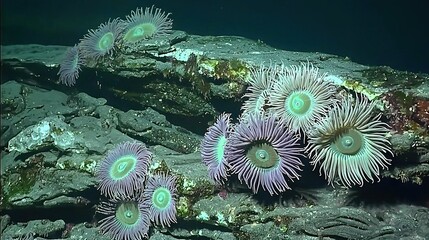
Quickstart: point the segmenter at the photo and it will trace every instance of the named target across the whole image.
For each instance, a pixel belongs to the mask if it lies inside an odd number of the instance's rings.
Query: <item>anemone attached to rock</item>
[[[276,80],[277,68],[271,64],[269,67],[266,67],[261,64],[259,67],[254,67],[250,68],[250,78],[248,82],[249,86],[246,93],[244,94],[243,98],[248,98],[243,104],[241,108],[244,116],[250,113],[255,113],[260,114],[266,110],[268,102],[269,97],[269,93],[271,89],[273,84]]]
[[[379,180],[379,176],[380,167],[384,169],[389,165],[391,160],[386,158],[385,154],[390,152],[393,156],[387,136],[389,132],[388,125],[379,120],[381,115],[375,116],[371,115],[375,106],[374,102],[369,103],[367,99],[363,96],[357,96],[354,102],[350,99],[345,100],[341,105],[332,109],[328,114],[327,118],[317,124],[309,133],[309,139],[306,151],[312,159],[311,164],[315,166],[320,164],[320,175],[323,172],[330,185],[338,176],[343,185],[350,187],[354,185],[363,185],[365,181],[369,181],[374,182],[374,176]]]
[[[144,39],[150,38],[156,35],[165,35],[170,33],[172,28],[172,19],[169,18],[170,13],[167,14],[159,8],[155,8],[153,6],[150,8],[148,7],[143,10],[143,8],[137,8],[136,11],[132,11],[130,15],[126,17],[126,29],[124,33],[123,39],[125,42],[134,43]]]
[[[145,201],[145,206],[149,208],[150,216],[151,221],[158,225],[162,225],[162,227],[169,226],[171,223],[176,222],[176,209],[175,204],[177,196],[177,190],[175,184],[176,179],[174,176],[163,174],[155,174],[148,179],[145,190],[143,194]]]
[[[201,145],[201,154],[203,162],[208,168],[209,178],[218,184],[222,184],[224,179],[228,178],[228,164],[225,149],[231,129],[231,125],[230,114],[222,113],[218,118],[214,124],[209,128],[205,135]]]
[[[271,91],[269,101],[272,111],[278,115],[288,128],[295,132],[304,132],[310,128],[313,124],[323,118],[336,101],[334,96],[336,92],[335,86],[331,83],[323,80],[326,74],[320,74],[318,68],[309,63],[304,63],[299,66],[292,66],[288,68],[279,76],[279,80],[273,86],[273,90]]]
[[[80,45],[82,52],[86,58],[90,58],[97,59],[106,55],[111,55],[119,36],[125,28],[124,23],[118,18],[111,20],[109,19],[106,23],[102,23],[96,30],[89,30],[88,32],[81,41]]]
[[[244,180],[248,187],[256,194],[260,187],[273,195],[286,190],[290,188],[286,180],[300,179],[297,171],[301,171],[302,163],[300,159],[302,155],[298,142],[298,138],[281,123],[277,121],[274,115],[249,114],[246,118],[242,118],[239,123],[235,126],[234,131],[230,136],[230,141],[227,147],[229,162],[231,166],[232,173],[237,174],[240,181]]]
[[[67,51],[63,60],[60,65],[60,68],[58,73],[59,77],[59,81],[67,86],[73,86],[76,82],[76,80],[79,76],[79,72],[81,71],[81,67],[84,63],[84,61],[79,49],[78,45],[75,45],[75,46],[67,50]]]
[[[102,202],[100,206],[98,207],[97,212],[107,216],[99,221],[100,225],[100,231],[113,239],[122,240],[144,239],[148,237],[148,232],[150,224],[149,210],[145,206],[143,200],[139,198],[132,198],[128,197],[123,199],[111,199],[107,202]]]
[[[145,181],[147,172],[152,158],[152,153],[148,151],[146,147],[143,143],[135,142],[124,142],[109,152],[105,158],[100,164],[98,169],[97,176],[101,193],[110,198],[130,196],[136,191],[143,187],[143,182]]]

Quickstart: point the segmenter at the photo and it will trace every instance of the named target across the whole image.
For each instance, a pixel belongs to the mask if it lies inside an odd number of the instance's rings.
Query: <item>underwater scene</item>
[[[388,239],[419,240],[429,239],[429,48],[425,26],[429,5],[417,1],[396,6],[368,1],[263,1],[111,1],[10,1],[1,2],[1,194],[0,199],[1,239],[140,240],[187,239],[200,240],[384,240]]]

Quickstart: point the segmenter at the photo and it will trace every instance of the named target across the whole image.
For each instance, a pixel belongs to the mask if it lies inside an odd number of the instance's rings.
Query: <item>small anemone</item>
[[[226,179],[228,175],[227,171],[228,169],[227,157],[225,153],[225,149],[231,129],[231,125],[230,114],[223,113],[217,119],[213,126],[209,127],[205,135],[201,145],[201,155],[204,163],[208,168],[209,178],[218,184],[222,184],[224,179]]]
[[[130,16],[126,16],[126,29],[123,38],[124,42],[134,43],[144,39],[150,38],[156,35],[165,35],[170,33],[172,28],[172,21],[169,17],[170,13],[166,14],[165,12],[158,8],[152,7],[150,8],[148,7],[143,10],[143,8],[137,8],[136,11],[132,11]]]
[[[109,19],[107,23],[103,23],[95,30],[90,29],[81,41],[80,45],[82,50],[82,54],[86,56],[86,58],[92,58],[97,59],[106,55],[111,55],[115,46],[115,42],[116,42],[120,34],[124,29],[124,23],[118,18],[111,20]]]
[[[59,81],[67,86],[72,86],[76,83],[76,79],[79,77],[79,73],[81,69],[81,67],[84,63],[84,61],[81,55],[78,45],[75,45],[75,46],[67,50],[67,51],[63,60],[60,65],[60,68],[58,73],[59,77]]]
[[[176,209],[175,204],[177,196],[177,192],[175,184],[176,179],[174,176],[162,174],[155,174],[148,179],[147,183],[146,188],[143,194],[143,198],[145,199],[145,206],[149,207],[150,217],[151,221],[158,225],[162,225],[162,227],[169,226],[171,223],[176,222]]]
[[[99,188],[101,193],[111,198],[126,196],[130,196],[141,188],[146,176],[152,157],[152,153],[148,151],[146,147],[143,143],[133,142],[126,142],[121,144],[120,144],[114,149],[108,152],[108,153],[104,160],[100,163],[97,173],[97,177],[99,181]]]
[[[249,114],[246,118],[242,118],[236,127],[234,132],[230,135],[230,142],[227,146],[229,161],[233,173],[238,175],[240,181],[244,180],[247,185],[254,193],[258,192],[260,186],[272,195],[290,189],[287,180],[299,179],[299,174],[296,172],[301,170],[302,163],[300,159],[302,150],[299,146],[298,142],[298,138],[283,125],[277,121],[274,115]]]
[[[292,66],[284,71],[279,77],[279,81],[274,84],[269,100],[272,111],[276,113],[289,129],[295,132],[306,131],[316,122],[322,119],[333,105],[336,103],[334,96],[336,89],[334,85],[328,81],[324,81],[325,74],[320,74],[318,68],[309,63],[304,63],[300,66]]]
[[[143,201],[139,198],[127,198],[123,199],[112,199],[107,202],[102,202],[96,211],[107,216],[99,221],[100,225],[100,231],[104,234],[109,236],[113,239],[124,240],[143,239],[148,237],[148,232],[150,224],[149,211],[145,206]]]
[[[273,83],[277,80],[276,75],[278,70],[275,66],[271,65],[268,68],[261,64],[259,67],[254,67],[250,68],[250,79],[248,80],[249,86],[246,93],[244,94],[243,98],[248,98],[243,104],[241,108],[243,112],[243,116],[251,113],[255,113],[260,114],[266,110],[268,103],[269,93],[272,87]]]
[[[369,181],[374,182],[374,175],[379,181],[379,168],[387,168],[391,160],[386,158],[385,153],[393,154],[390,147],[390,143],[386,137],[389,132],[388,125],[380,121],[380,115],[376,116],[371,115],[375,107],[375,102],[368,103],[367,97],[361,96],[354,101],[348,99],[339,106],[332,109],[329,113],[326,119],[318,123],[309,133],[309,140],[306,149],[312,159],[311,164],[315,166],[320,164],[320,175],[323,172],[329,184],[333,183],[334,179],[338,176],[344,186],[350,187],[353,185],[363,185],[365,181]]]

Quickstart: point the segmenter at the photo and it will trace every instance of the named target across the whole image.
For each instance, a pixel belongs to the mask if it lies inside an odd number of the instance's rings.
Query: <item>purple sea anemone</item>
[[[274,115],[249,114],[246,118],[242,118],[231,135],[227,147],[229,161],[233,173],[238,175],[240,181],[244,180],[247,185],[254,193],[258,192],[260,186],[272,195],[282,192],[290,188],[286,181],[286,177],[291,181],[295,178],[299,179],[299,175],[297,172],[303,165],[300,159],[302,150],[299,146],[297,138],[281,123],[277,122]]]
[[[104,234],[109,235],[112,239],[123,240],[139,240],[147,238],[150,224],[149,211],[145,206],[141,199],[126,198],[121,200],[116,199],[112,199],[108,202],[103,202],[96,211],[108,216],[99,221],[100,225],[100,231]]]
[[[268,103],[269,93],[271,89],[273,84],[277,79],[277,70],[278,70],[275,66],[271,65],[267,68],[261,64],[259,67],[254,67],[250,68],[250,73],[249,86],[246,93],[244,94],[243,98],[248,98],[243,104],[241,109],[243,110],[243,116],[251,113],[255,113],[260,114],[266,110]]]
[[[95,30],[90,29],[81,41],[80,46],[83,54],[88,58],[92,58],[97,59],[106,55],[112,55],[114,47],[119,35],[124,29],[124,23],[119,19],[117,18],[112,20],[109,19],[107,23],[103,23]]]
[[[218,118],[213,126],[209,127],[205,135],[201,145],[201,155],[204,163],[208,168],[209,178],[218,184],[222,184],[224,179],[226,179],[228,175],[227,172],[228,165],[227,160],[225,153],[225,147],[227,143],[229,134],[231,131],[230,123],[231,125],[230,114],[222,113]]]
[[[67,51],[63,60],[60,65],[60,68],[58,73],[60,82],[65,85],[68,86],[72,86],[76,83],[76,79],[79,77],[79,73],[84,62],[83,58],[81,56],[80,50],[77,44],[75,46],[67,50]]]
[[[324,81],[325,74],[320,74],[318,68],[309,63],[304,63],[300,66],[292,66],[281,74],[278,81],[274,84],[269,100],[272,111],[276,113],[285,124],[290,129],[294,132],[306,131],[316,122],[321,120],[336,101],[334,96],[336,89],[334,85],[328,81]]]
[[[100,163],[97,174],[97,178],[99,179],[99,188],[102,194],[103,194],[110,198],[126,196],[131,196],[136,191],[143,187],[143,183],[146,178],[147,171],[151,161],[152,155],[147,149],[143,143],[133,142],[127,142],[120,144],[114,149],[108,152],[108,153],[104,160]]]
[[[160,9],[153,6],[150,8],[148,7],[143,10],[143,8],[137,8],[136,11],[132,11],[130,16],[126,16],[126,29],[123,37],[124,41],[132,43],[145,39],[150,38],[156,35],[164,35],[170,33],[172,28],[172,21],[169,17],[170,13],[167,14]]]
[[[349,99],[337,107],[330,111],[326,119],[316,125],[314,129],[309,132],[309,144],[306,149],[312,159],[311,164],[316,165],[320,163],[320,173],[323,173],[331,185],[337,175],[345,187],[350,187],[357,184],[361,186],[367,181],[375,182],[373,176],[379,179],[379,167],[386,168],[390,163],[390,159],[386,158],[385,153],[392,154],[387,136],[389,132],[388,125],[379,120],[380,115],[374,117],[372,113],[376,103],[368,103],[366,97],[362,96],[357,98],[354,102]]]
[[[161,227],[170,226],[170,223],[176,222],[176,212],[175,203],[177,196],[176,192],[177,192],[175,184],[176,179],[174,176],[162,174],[157,174],[150,177],[147,182],[146,188],[143,194],[145,201],[145,205],[149,207],[150,217],[151,221],[158,225],[163,225]]]

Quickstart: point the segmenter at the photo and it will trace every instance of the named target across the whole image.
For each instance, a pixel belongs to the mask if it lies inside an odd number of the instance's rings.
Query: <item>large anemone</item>
[[[176,179],[174,176],[162,174],[157,174],[150,177],[147,182],[146,188],[143,194],[145,201],[145,206],[149,207],[150,217],[151,221],[158,225],[162,225],[162,227],[169,226],[171,223],[176,222],[176,209],[175,204],[177,196],[177,192],[175,184]]]
[[[331,110],[326,119],[317,124],[312,131],[309,132],[309,143],[306,149],[312,159],[311,164],[315,165],[320,164],[320,173],[323,173],[331,185],[337,175],[345,187],[350,187],[353,185],[363,185],[365,181],[369,181],[374,182],[374,176],[379,180],[379,167],[386,168],[390,163],[390,159],[386,158],[385,153],[392,154],[389,141],[386,137],[389,132],[388,126],[379,120],[380,116],[373,116],[372,113],[375,106],[375,102],[369,103],[367,99],[362,96],[358,96],[354,102],[349,99],[339,106]]]
[[[260,66],[250,68],[250,77],[248,81],[249,85],[246,92],[243,97],[247,99],[243,104],[241,108],[244,116],[250,113],[255,113],[260,114],[266,110],[268,102],[269,93],[273,84],[276,80],[277,67],[271,65],[268,67],[266,67],[261,64]]]
[[[290,189],[286,179],[292,180],[299,177],[298,170],[300,171],[303,164],[300,159],[302,149],[299,147],[298,138],[283,125],[277,121],[274,115],[249,114],[246,118],[242,118],[239,124],[235,126],[235,130],[230,136],[230,141],[227,146],[229,161],[233,173],[238,175],[240,181],[244,180],[247,185],[254,193],[258,192],[260,186],[272,195]]]
[[[224,179],[226,179],[228,175],[227,171],[228,169],[227,157],[225,153],[225,149],[231,129],[231,125],[230,114],[223,113],[217,119],[213,126],[209,127],[205,135],[201,145],[201,154],[204,164],[208,167],[209,177],[211,179],[218,184],[222,184]]]
[[[63,60],[60,65],[60,68],[58,73],[60,82],[68,86],[72,86],[76,83],[76,79],[79,77],[79,73],[84,62],[84,61],[80,52],[78,45],[75,45],[75,46],[67,50],[67,51]]]
[[[134,199],[132,198],[119,199],[112,199],[107,202],[102,202],[100,206],[98,207],[97,212],[107,216],[99,221],[100,225],[100,231],[104,234],[109,235],[112,239],[123,240],[139,240],[147,238],[150,224],[149,211],[145,206],[143,200],[139,198]]]
[[[280,118],[293,132],[307,131],[313,124],[321,119],[325,115],[335,102],[334,94],[336,93],[336,89],[334,85],[328,81],[324,81],[325,74],[320,74],[318,68],[309,63],[304,63],[299,66],[292,66],[281,73],[278,80],[274,85],[269,99],[271,110],[277,114]]]
[[[149,152],[143,143],[133,142],[126,142],[119,145],[114,149],[108,152],[108,154],[99,166],[97,174],[99,181],[99,188],[101,193],[111,198],[118,197],[129,196],[140,189],[145,179],[152,156],[151,152]]]
[[[123,37],[124,41],[132,43],[140,41],[140,40],[150,38],[156,35],[165,35],[171,32],[172,26],[172,21],[169,17],[170,13],[167,14],[159,8],[155,8],[153,6],[150,8],[148,7],[143,10],[143,8],[137,8],[136,11],[132,11],[130,15],[126,17],[126,29]]]
[[[111,55],[115,46],[116,41],[117,41],[120,34],[124,29],[124,23],[119,19],[118,18],[111,20],[109,19],[107,23],[103,23],[95,30],[90,29],[81,41],[80,45],[83,53],[87,58],[92,58],[97,59],[106,55]]]

